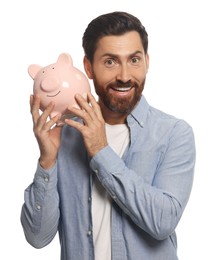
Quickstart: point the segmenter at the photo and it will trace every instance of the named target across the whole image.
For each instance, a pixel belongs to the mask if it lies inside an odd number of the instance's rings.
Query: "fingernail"
[[[87,93],[85,91],[83,94],[82,92],[82,96],[86,101],[87,99]]]
[[[80,107],[76,104],[72,104],[74,105],[70,105],[66,108],[69,110],[72,110],[70,109],[75,108],[80,109]]]

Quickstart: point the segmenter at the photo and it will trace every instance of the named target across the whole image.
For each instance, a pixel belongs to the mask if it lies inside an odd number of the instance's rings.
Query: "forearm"
[[[106,147],[101,151],[92,159],[91,164],[92,169],[95,171],[102,184],[116,202],[121,208],[137,225],[156,239],[163,239],[170,235],[173,232],[179,221],[188,200],[192,184],[194,164],[194,148],[190,148],[189,156],[188,151],[180,151],[180,153],[187,153],[185,158],[186,162],[181,162],[177,164],[173,162],[174,158],[174,154],[166,155],[165,162],[162,162],[162,167],[155,172],[149,174],[153,176],[150,183],[144,179],[146,175],[144,165],[146,164],[145,157],[134,159],[141,162],[142,167],[137,172],[132,169],[127,167],[124,161],[117,156],[111,149],[110,147]],[[174,144],[169,150],[171,149],[176,152],[176,157],[180,158],[178,151],[181,145]]]
[[[58,228],[59,212],[59,201],[57,189],[57,178],[56,165],[51,169],[47,171],[44,170],[38,165],[37,171],[36,171],[33,183],[25,190],[25,201],[22,208],[21,215],[21,221],[25,234],[27,241],[33,246],[37,248],[43,247],[52,241],[56,233]]]
[[[95,171],[102,184],[114,200],[126,214],[130,216],[133,221],[141,228],[150,234],[155,237],[162,236],[162,234],[166,232],[165,229],[170,229],[169,224],[173,230],[174,226],[169,221],[165,221],[165,218],[174,220],[178,205],[170,203],[169,197],[164,194],[156,188],[150,185],[145,183],[144,179],[133,171],[127,168],[124,162],[120,158],[116,159],[112,153],[106,149],[106,151],[103,150],[96,159],[97,161],[92,162],[93,166],[92,167]],[[102,165],[98,162],[102,160]],[[164,226],[159,222],[163,222]],[[108,163],[109,157],[111,159]],[[102,158],[102,152],[104,156]]]

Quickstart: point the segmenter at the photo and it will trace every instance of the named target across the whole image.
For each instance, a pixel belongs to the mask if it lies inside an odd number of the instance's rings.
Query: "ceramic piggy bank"
[[[51,112],[50,118],[60,113],[64,117],[72,117],[72,115],[67,114],[67,106],[78,106],[75,101],[74,95],[77,93],[84,95],[90,92],[90,87],[89,82],[85,74],[78,69],[73,66],[73,62],[71,57],[68,53],[63,53],[58,56],[57,62],[50,65],[43,67],[39,65],[33,64],[28,67],[28,72],[34,81],[33,90],[33,94],[38,94],[41,98],[41,105],[40,109],[43,111],[52,100],[55,104],[54,111]]]

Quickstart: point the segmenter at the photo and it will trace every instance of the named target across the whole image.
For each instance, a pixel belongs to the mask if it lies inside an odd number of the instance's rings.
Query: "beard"
[[[135,82],[129,81],[125,83],[121,82],[122,81],[118,81],[108,84],[105,89],[97,83],[96,78],[94,78],[94,84],[96,92],[99,97],[100,100],[110,111],[115,112],[121,114],[129,114],[134,108],[140,99],[144,88],[145,82],[145,78],[141,84],[139,84]],[[132,88],[133,93],[134,93],[131,98],[129,97],[121,97],[121,98],[114,94],[109,92],[110,89],[117,89],[119,88]]]

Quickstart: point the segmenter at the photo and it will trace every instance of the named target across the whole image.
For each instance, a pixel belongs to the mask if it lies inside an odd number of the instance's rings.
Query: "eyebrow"
[[[114,58],[118,58],[119,56],[116,54],[110,53],[106,53],[102,55],[102,58],[105,57],[109,56]],[[134,56],[138,54],[144,55],[145,54],[141,51],[138,50],[128,55],[129,58]]]

